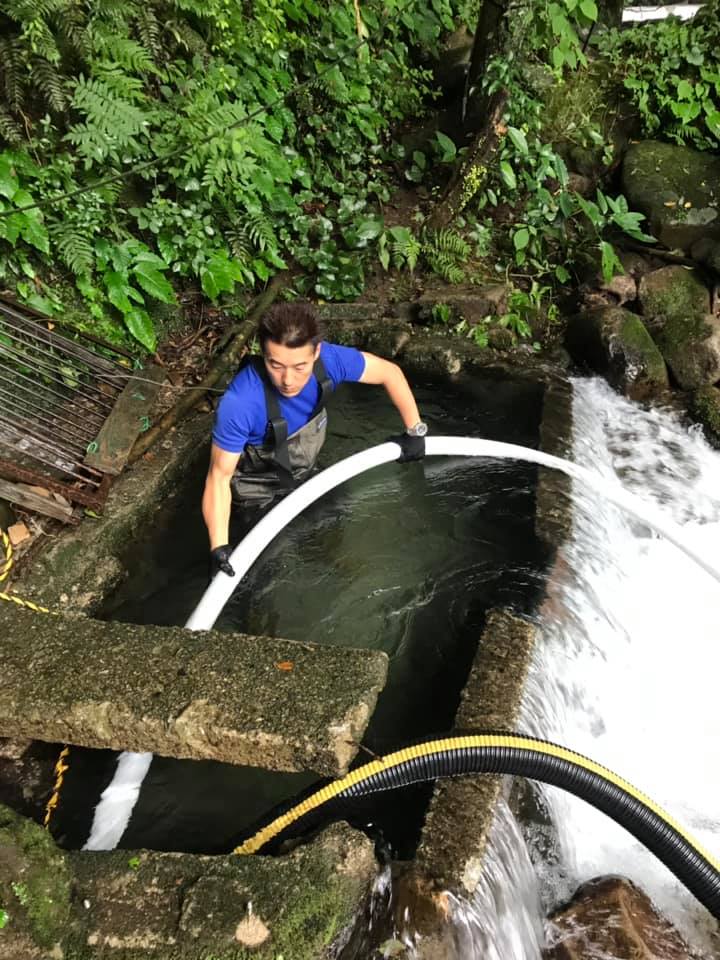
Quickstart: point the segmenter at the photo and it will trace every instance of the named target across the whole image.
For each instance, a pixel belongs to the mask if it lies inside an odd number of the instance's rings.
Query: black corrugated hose
[[[720,921],[720,864],[705,851],[655,803],[613,772],[589,759],[562,746],[518,734],[479,734],[443,738],[414,745],[359,767],[340,779],[328,783],[271,820],[234,850],[239,854],[256,853],[272,840],[277,841],[319,822],[342,818],[356,798],[442,777],[484,773],[522,776],[559,787],[585,800],[614,819],[659,858],[716,918]]]

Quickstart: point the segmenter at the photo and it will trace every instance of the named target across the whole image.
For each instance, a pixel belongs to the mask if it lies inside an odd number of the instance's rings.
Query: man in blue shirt
[[[351,381],[384,386],[407,430],[396,438],[402,449],[401,462],[423,458],[427,428],[420,418],[414,396],[400,367],[370,353],[323,342],[314,306],[296,301],[271,307],[259,323],[258,334],[262,355],[242,365],[220,401],[215,418],[209,470],[201,505],[210,540],[211,577],[219,571],[233,577],[228,540],[231,502],[266,503],[301,482],[312,472],[325,438],[327,417],[324,403],[340,382]]]

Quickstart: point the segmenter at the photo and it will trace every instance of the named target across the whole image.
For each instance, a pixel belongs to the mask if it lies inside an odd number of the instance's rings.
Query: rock
[[[508,298],[512,289],[509,284],[488,284],[476,288],[472,293],[459,294],[449,291],[447,297],[436,294],[427,294],[417,300],[417,321],[422,324],[436,323],[437,311],[433,312],[436,307],[445,305],[451,312],[454,319],[464,320],[471,326],[479,324],[488,316],[500,316],[507,312]]]
[[[571,171],[568,175],[568,190],[576,193],[585,198],[590,197],[595,191],[595,181],[590,177]]]
[[[550,917],[550,947],[543,952],[544,960],[598,960],[609,957],[618,960],[691,960],[690,950],[674,927],[656,911],[649,898],[628,880],[620,877],[606,877],[591,881],[580,888],[570,903]]]
[[[507,351],[512,349],[514,345],[514,338],[512,332],[505,327],[497,326],[492,326],[488,332],[488,344],[492,349],[500,351]]]
[[[13,546],[17,546],[30,538],[30,532],[24,523],[18,522],[9,527],[8,531],[8,536]]]
[[[694,317],[702,316],[710,312],[710,299],[709,290],[697,272],[680,265],[670,265],[647,274],[641,278],[638,291],[638,297],[642,313],[647,319],[648,326],[652,330],[662,325],[663,319]]]
[[[33,741],[28,739],[6,738],[0,738],[0,759],[13,760],[19,760],[31,745]]]
[[[602,282],[600,286],[601,290],[611,293],[619,306],[629,302],[636,300],[638,288],[636,280],[631,274],[625,273],[614,276],[610,281]]]
[[[636,399],[641,399],[668,387],[667,371],[661,354],[639,316],[621,307],[605,307],[578,314],[569,321],[566,336],[566,344],[575,361],[588,366],[594,371],[604,376],[613,387],[626,395]]]
[[[720,391],[717,387],[708,385],[696,390],[690,398],[689,411],[692,417],[703,426],[706,437],[713,446],[720,448]]]
[[[661,265],[656,261],[654,262],[650,255],[646,256],[642,254],[632,251],[619,251],[618,256],[626,275],[629,275],[638,280],[644,275],[657,269]]]
[[[674,318],[665,322],[660,331],[654,333],[654,337],[677,383],[684,389],[694,389],[720,381],[720,317],[708,314],[703,317]]]
[[[690,250],[690,254],[692,258],[708,267],[716,273],[720,274],[720,240],[710,236],[705,236],[694,242]]]
[[[642,141],[629,147],[624,159],[622,171],[622,188],[631,209],[640,211],[647,216],[650,231],[666,246],[690,252],[693,244],[705,236],[720,240],[720,157],[686,147],[652,141]]]

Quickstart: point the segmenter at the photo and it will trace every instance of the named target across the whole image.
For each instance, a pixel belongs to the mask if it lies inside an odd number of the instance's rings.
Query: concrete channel
[[[141,461],[115,484],[102,519],[66,533],[37,555],[12,585],[17,594],[51,606],[61,617],[29,613],[6,604],[0,611],[0,666],[0,736],[155,751],[168,756],[216,759],[280,770],[312,770],[325,775],[341,775],[352,762],[387,672],[384,653],[341,650],[273,638],[207,632],[189,635],[180,628],[130,627],[91,619],[127,573],[123,560],[133,539],[152,522],[157,506],[206,455],[210,418],[202,414],[187,421],[158,446],[152,461]],[[335,825],[289,855],[278,858],[204,857],[146,852],[65,853],[38,826],[0,806],[0,903],[11,919],[0,933],[0,956],[12,960],[52,957],[181,960],[282,957],[300,960],[338,955],[364,905],[377,870],[371,842],[345,825]],[[438,905],[440,891],[467,892],[482,866],[483,851],[500,787],[500,778],[483,777],[437,784],[417,856],[405,880],[404,895],[419,925],[424,915],[436,932],[447,919]],[[558,456],[566,452],[570,428],[570,388],[559,371],[530,359],[516,367],[471,344],[425,334],[400,321],[343,322],[331,330],[331,339],[357,344],[415,369],[446,375],[491,373],[541,384],[545,388],[541,448]],[[456,719],[457,729],[514,730],[534,639],[533,625],[504,610],[491,611]],[[540,468],[535,532],[554,551],[568,530],[566,479]],[[287,661],[295,666],[278,681],[277,663]]]

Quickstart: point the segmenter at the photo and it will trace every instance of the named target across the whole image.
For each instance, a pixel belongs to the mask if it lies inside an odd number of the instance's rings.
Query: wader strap
[[[288,446],[288,423],[281,413],[278,395],[269,377],[262,357],[254,357],[251,362],[262,381],[271,436],[267,438],[273,445],[273,459],[278,469],[278,475],[282,486],[292,489],[297,485],[291,467]],[[320,396],[308,422],[315,417],[326,404],[327,400],[333,391],[333,384],[326,371],[320,355],[314,364],[313,373],[320,387]]]

